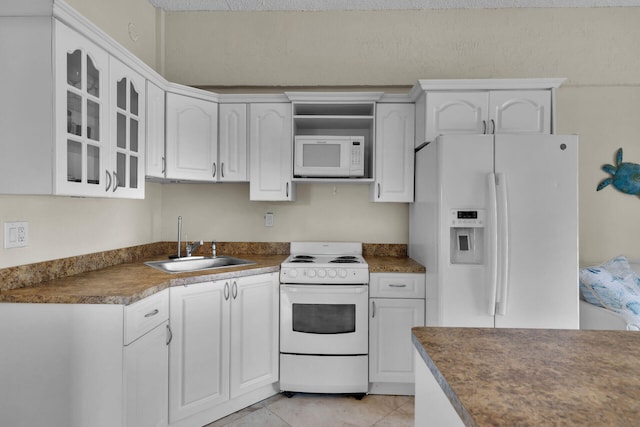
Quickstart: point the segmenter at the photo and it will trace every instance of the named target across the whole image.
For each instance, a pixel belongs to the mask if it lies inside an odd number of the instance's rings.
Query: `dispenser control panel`
[[[485,227],[485,210],[464,210],[452,209],[451,212],[451,227]]]

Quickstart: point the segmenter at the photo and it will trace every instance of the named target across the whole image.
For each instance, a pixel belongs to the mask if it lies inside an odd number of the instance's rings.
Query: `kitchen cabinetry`
[[[173,340],[170,349],[170,377],[169,412],[170,422],[179,425],[203,425],[274,394],[278,391],[274,386],[278,380],[278,320],[279,316],[278,273],[265,274],[171,288],[170,312],[173,335]]]
[[[218,173],[217,160],[218,114],[218,106],[216,102],[206,100],[169,92],[166,96],[166,178],[172,179],[196,181],[215,182]]]
[[[124,308],[124,364],[123,368],[124,400],[124,426],[139,427],[147,426],[158,427],[168,425],[168,345],[171,339],[171,334],[168,323],[169,309],[169,300],[168,289]]]
[[[250,136],[250,200],[283,201],[290,201],[295,200],[295,189],[292,184],[292,149],[293,145],[292,134],[292,108],[290,103],[254,103],[249,106]]]
[[[218,143],[219,169],[218,182],[244,182],[248,181],[247,170],[247,105],[243,103],[239,104],[219,104],[219,136]]]
[[[146,90],[146,176],[152,178],[165,178],[165,173],[165,91],[155,84],[147,80]]]
[[[14,345],[3,347],[0,373],[3,383],[12,387],[0,387],[0,425],[22,427],[38,425],[79,427],[148,426],[167,426],[168,367],[168,289],[128,306],[113,304],[29,304],[7,303],[0,304],[0,337]]]
[[[414,132],[415,110],[414,104],[394,104],[378,103],[376,109],[376,138],[375,181],[371,188],[372,192],[371,199],[377,202],[412,202],[414,194],[413,188],[414,182]]]
[[[7,58],[28,58],[0,69],[0,90],[3,94],[0,104],[0,134],[12,144],[4,144],[0,158],[0,193],[142,198],[144,194],[144,150],[142,145],[145,132],[144,123],[144,83],[139,74],[121,62],[102,47],[74,29],[51,17],[13,17],[2,17],[0,40],[0,53]],[[67,7],[56,3],[54,10]]]
[[[415,326],[424,326],[425,316],[425,275],[416,273],[370,273],[369,371],[370,394],[414,394],[414,371],[413,348],[411,340],[411,328]]]
[[[108,196],[114,179],[108,169],[110,165],[109,108],[108,99],[111,83],[109,79],[109,58],[106,52],[62,23],[55,21],[55,71],[54,77],[55,99],[55,117],[56,141],[55,194],[90,196]]]
[[[545,134],[554,133],[554,117],[555,89],[562,83],[563,79],[480,79],[476,80],[422,80],[415,86],[413,91],[416,102],[416,146],[433,141],[439,134],[469,134],[530,133]]]
[[[110,58],[110,65],[110,114],[112,154],[110,161],[112,173],[107,168],[107,176],[112,178],[110,191],[114,193],[118,192],[131,198],[144,198],[145,135],[146,129],[145,117],[146,85],[145,79],[115,58]]]

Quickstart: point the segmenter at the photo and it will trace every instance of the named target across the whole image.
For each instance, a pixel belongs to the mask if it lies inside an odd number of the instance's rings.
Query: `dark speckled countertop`
[[[166,253],[159,255],[143,255],[151,251],[163,251],[166,246],[142,247],[131,248],[106,254],[95,254],[88,257],[77,257],[51,262],[0,270],[0,302],[27,303],[123,304],[128,305],[168,287],[213,280],[223,280],[228,278],[267,273],[279,271],[281,262],[288,256],[288,244],[228,244],[221,243],[218,247],[223,249],[223,253],[254,262],[256,264],[176,274],[166,273],[144,265],[145,261],[167,259]],[[372,272],[393,272],[424,273],[425,269],[422,265],[403,255],[404,245],[368,245],[369,254],[364,255]],[[27,276],[50,277],[53,270],[60,270],[58,277],[51,278],[27,285],[21,285]],[[132,251],[145,256],[134,261],[119,263],[119,259],[126,259]],[[71,269],[89,263],[99,266],[91,270],[76,272]],[[106,257],[112,265],[100,266]],[[389,253],[400,256],[385,256]],[[65,271],[70,271],[70,275],[64,275]]]
[[[465,424],[470,426],[640,426],[640,333],[621,331],[449,328],[419,327],[413,329],[413,343]]]

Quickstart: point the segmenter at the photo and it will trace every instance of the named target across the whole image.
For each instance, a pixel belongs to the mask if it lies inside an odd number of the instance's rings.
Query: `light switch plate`
[[[28,222],[24,221],[17,222],[4,222],[4,248],[6,249],[20,247],[24,247],[28,245]]]

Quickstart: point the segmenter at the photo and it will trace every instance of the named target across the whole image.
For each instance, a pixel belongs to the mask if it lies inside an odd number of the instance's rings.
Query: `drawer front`
[[[425,298],[425,275],[421,273],[371,273],[370,278],[370,297],[383,298]]]
[[[124,316],[124,346],[129,344],[155,327],[168,319],[169,313],[169,296],[168,289],[164,290],[125,307]]]

